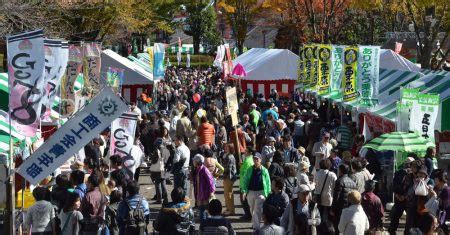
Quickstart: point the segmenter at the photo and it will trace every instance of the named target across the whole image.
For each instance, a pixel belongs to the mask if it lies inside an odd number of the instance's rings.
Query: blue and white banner
[[[155,43],[153,48],[154,58],[154,66],[153,71],[154,80],[159,80],[164,79],[165,71],[164,63],[165,55],[165,44],[161,43]]]
[[[24,162],[16,171],[33,185],[37,185],[41,180],[48,176],[59,167],[65,163],[70,157],[74,155],[90,141],[111,124],[114,120],[122,115],[128,108],[127,104],[119,97],[114,92],[111,88],[107,87],[102,90],[87,106],[70,119],[57,131],[36,151],[28,158]]]

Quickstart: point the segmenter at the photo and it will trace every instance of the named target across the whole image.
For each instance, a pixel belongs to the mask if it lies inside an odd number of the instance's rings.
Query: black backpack
[[[135,209],[132,209],[129,203],[125,200],[125,202],[129,208],[128,217],[125,222],[125,235],[144,235],[145,233],[146,227],[146,223],[144,214],[144,210],[141,207],[142,197],[140,197]]]

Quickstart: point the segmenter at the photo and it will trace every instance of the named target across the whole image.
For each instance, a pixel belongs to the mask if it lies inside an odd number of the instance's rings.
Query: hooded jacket
[[[161,234],[187,234],[191,229],[195,227],[193,210],[190,207],[190,202],[189,198],[185,198],[184,202],[178,203],[170,203],[164,206],[159,213],[157,219],[153,223],[153,228]]]

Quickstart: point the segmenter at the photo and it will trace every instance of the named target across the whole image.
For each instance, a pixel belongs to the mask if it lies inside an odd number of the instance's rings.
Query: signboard
[[[44,69],[45,65],[44,42],[43,30],[32,31],[8,37],[7,42],[8,73],[10,90],[9,97],[9,118],[12,119],[12,124],[17,131],[28,137],[34,137],[39,126],[40,122],[40,117],[42,106],[42,101],[44,94]]]
[[[417,103],[414,103],[411,110],[412,115],[410,117],[410,126],[411,130],[419,132],[423,137],[428,138],[434,139],[434,135],[435,125],[437,118],[439,109],[439,105],[440,97],[438,94],[424,94],[420,93],[418,96]]]
[[[153,49],[153,56],[154,60],[153,65],[153,71],[154,79],[156,80],[160,80],[164,78],[165,72],[164,66],[165,50],[165,45],[162,43],[155,43]]]
[[[227,107],[229,112],[231,116],[232,121],[232,125],[235,126],[238,124],[238,116],[237,114],[239,105],[238,107],[238,105],[237,92],[235,87],[234,87],[226,90]]]
[[[129,107],[126,104],[120,97],[116,96],[111,88],[104,88],[88,105],[67,122],[57,131],[36,151],[28,158],[24,162],[16,171],[33,185],[37,185],[40,181],[52,173],[56,169],[67,161],[70,157],[74,155],[90,141],[106,128]]]
[[[83,67],[84,83],[86,87],[91,87],[100,88],[100,81],[101,59],[101,45],[95,42],[91,42],[83,44]]]
[[[344,76],[342,81],[343,97],[343,102],[349,102],[357,99],[358,95],[357,88],[357,73],[358,51],[358,47],[346,47],[344,51]]]
[[[331,59],[332,51],[331,53],[332,48],[331,45],[320,45],[318,48],[318,70],[319,68],[318,75],[319,79],[318,83],[319,87],[319,94],[325,94],[329,93],[330,87],[330,79],[332,67],[332,63]]]
[[[316,90],[318,85],[319,71],[318,51],[318,45],[313,45],[312,48],[312,56],[311,63],[312,61],[311,76],[311,88],[314,90]]]
[[[299,76],[297,80],[297,83],[303,85],[304,85],[305,79],[305,64],[304,51],[304,47],[300,46],[299,51],[299,70],[298,74]]]
[[[374,106],[378,103],[379,77],[379,70],[380,50],[380,46],[360,46],[358,50],[359,51],[358,60],[358,74],[357,72],[360,95],[360,103],[361,105],[370,107]]]
[[[110,155],[118,154],[123,157],[129,155],[134,144],[135,134],[136,127],[138,118],[138,114],[132,113],[127,112],[112,122],[111,127]]]

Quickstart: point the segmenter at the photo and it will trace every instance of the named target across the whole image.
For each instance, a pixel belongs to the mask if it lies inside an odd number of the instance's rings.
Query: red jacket
[[[206,144],[210,146],[214,143],[215,133],[215,129],[213,125],[207,122],[201,124],[198,129],[197,134],[199,138],[198,145],[199,146]]]

